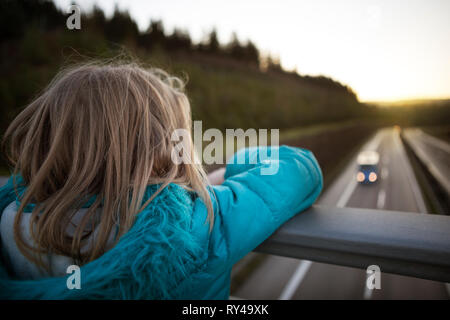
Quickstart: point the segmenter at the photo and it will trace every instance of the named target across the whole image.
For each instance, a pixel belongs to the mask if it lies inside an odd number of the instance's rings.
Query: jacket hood
[[[176,184],[170,184],[141,212],[137,216],[134,224],[128,232],[124,234],[115,246],[97,259],[80,267],[81,283],[81,289],[68,289],[67,281],[71,274],[64,277],[43,278],[36,280],[19,280],[10,275],[4,261],[0,260],[0,299],[169,299],[175,297],[177,285],[199,264],[196,258],[200,255],[200,245],[192,233],[191,228],[194,200],[194,195]],[[0,216],[8,204],[18,199],[11,177],[6,185],[0,188]],[[158,189],[158,185],[147,186],[144,201],[150,197]],[[23,191],[24,187],[19,185],[17,189],[19,196]]]

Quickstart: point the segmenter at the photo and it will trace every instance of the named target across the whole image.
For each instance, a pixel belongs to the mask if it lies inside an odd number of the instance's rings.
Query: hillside
[[[191,101],[194,119],[204,120],[204,127],[229,128],[289,128],[326,122],[334,122],[364,115],[368,108],[361,105],[351,89],[327,77],[309,77],[282,70],[278,61],[260,55],[258,49],[249,41],[242,43],[236,38],[229,44],[219,44],[214,30],[203,43],[192,43],[188,34],[177,30],[168,36],[161,22],[152,21],[148,30],[142,33],[138,31],[136,24],[128,14],[117,10],[110,19],[105,18],[103,12],[97,8],[93,12],[82,16],[82,30],[68,30],[65,24],[67,16],[48,1],[19,0],[2,2],[0,17],[2,26],[14,22],[16,28],[2,28],[0,77],[1,133],[12,119],[51,79],[61,66],[93,58],[100,59],[126,55],[136,57],[147,65],[161,67],[187,80],[187,91]]]

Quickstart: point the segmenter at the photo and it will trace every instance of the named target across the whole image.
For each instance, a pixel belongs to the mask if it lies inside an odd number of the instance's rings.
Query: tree
[[[245,55],[245,50],[243,46],[241,44],[235,32],[233,32],[231,41],[228,45],[228,51],[231,57],[232,57],[237,60],[243,60],[243,58]]]
[[[259,51],[257,48],[254,44],[254,43],[249,40],[244,48],[244,60],[252,64],[259,65]]]
[[[210,34],[208,39],[207,46],[207,51],[209,51],[211,53],[218,53],[220,50],[220,46],[217,35],[217,31],[214,29],[213,29]]]
[[[108,40],[115,42],[121,43],[130,38],[134,42],[137,38],[139,33],[138,28],[136,22],[132,19],[127,11],[123,12],[119,10],[117,4],[115,8],[114,14],[111,19],[106,22],[105,31],[105,35]]]
[[[96,29],[101,31],[103,33],[106,27],[106,18],[104,14],[103,10],[96,5],[95,4],[90,18],[90,19]]]
[[[188,33],[180,30],[180,29],[175,28],[174,32],[167,38],[165,45],[166,49],[170,51],[187,51],[191,50],[192,46],[192,42],[190,37]]]
[[[138,44],[149,51],[158,45],[164,47],[166,44],[166,36],[165,36],[163,23],[159,20],[151,20],[150,24],[146,32],[139,36]]]

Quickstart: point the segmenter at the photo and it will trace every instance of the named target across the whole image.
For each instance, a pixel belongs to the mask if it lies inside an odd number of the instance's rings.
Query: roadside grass
[[[193,120],[203,120],[205,128],[217,128],[221,130],[228,128],[278,128],[283,129],[306,125],[343,121],[350,118],[367,116],[369,112],[367,108],[343,91],[327,89],[309,82],[271,73],[263,73],[258,69],[238,64],[230,65],[223,61],[213,61],[204,57],[180,55],[175,57],[168,56],[164,51],[149,54],[145,52],[138,53],[138,57],[143,61],[153,66],[162,68],[186,81],[186,90],[191,103]]]
[[[282,129],[280,133],[280,142],[289,141],[296,139],[321,133],[326,131],[329,132],[339,130],[346,127],[350,127],[355,125],[358,120],[348,120],[346,121],[332,122],[314,125],[297,127],[298,128],[286,129]],[[361,121],[367,122],[367,118]]]
[[[448,143],[450,143],[450,125],[443,125],[439,126],[426,126],[420,127],[424,132],[436,137],[437,138],[447,142]]]

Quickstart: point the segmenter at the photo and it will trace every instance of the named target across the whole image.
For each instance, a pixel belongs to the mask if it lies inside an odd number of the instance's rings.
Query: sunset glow
[[[362,101],[434,98],[450,98],[450,1],[440,0],[386,1],[355,0],[337,1],[326,0],[312,1],[266,1],[248,0],[210,1],[206,0],[192,1],[175,0],[171,1],[77,0],[82,9],[88,11],[95,2],[108,14],[112,14],[116,2],[121,9],[128,9],[131,15],[138,22],[140,30],[146,30],[151,19],[161,19],[169,33],[176,27],[187,30],[195,41],[201,41],[215,27],[222,42],[227,42],[235,31],[242,41],[250,39],[264,52],[279,56],[284,68],[297,70],[300,74],[326,75],[352,87]],[[72,0],[58,0],[57,4],[64,9]]]

